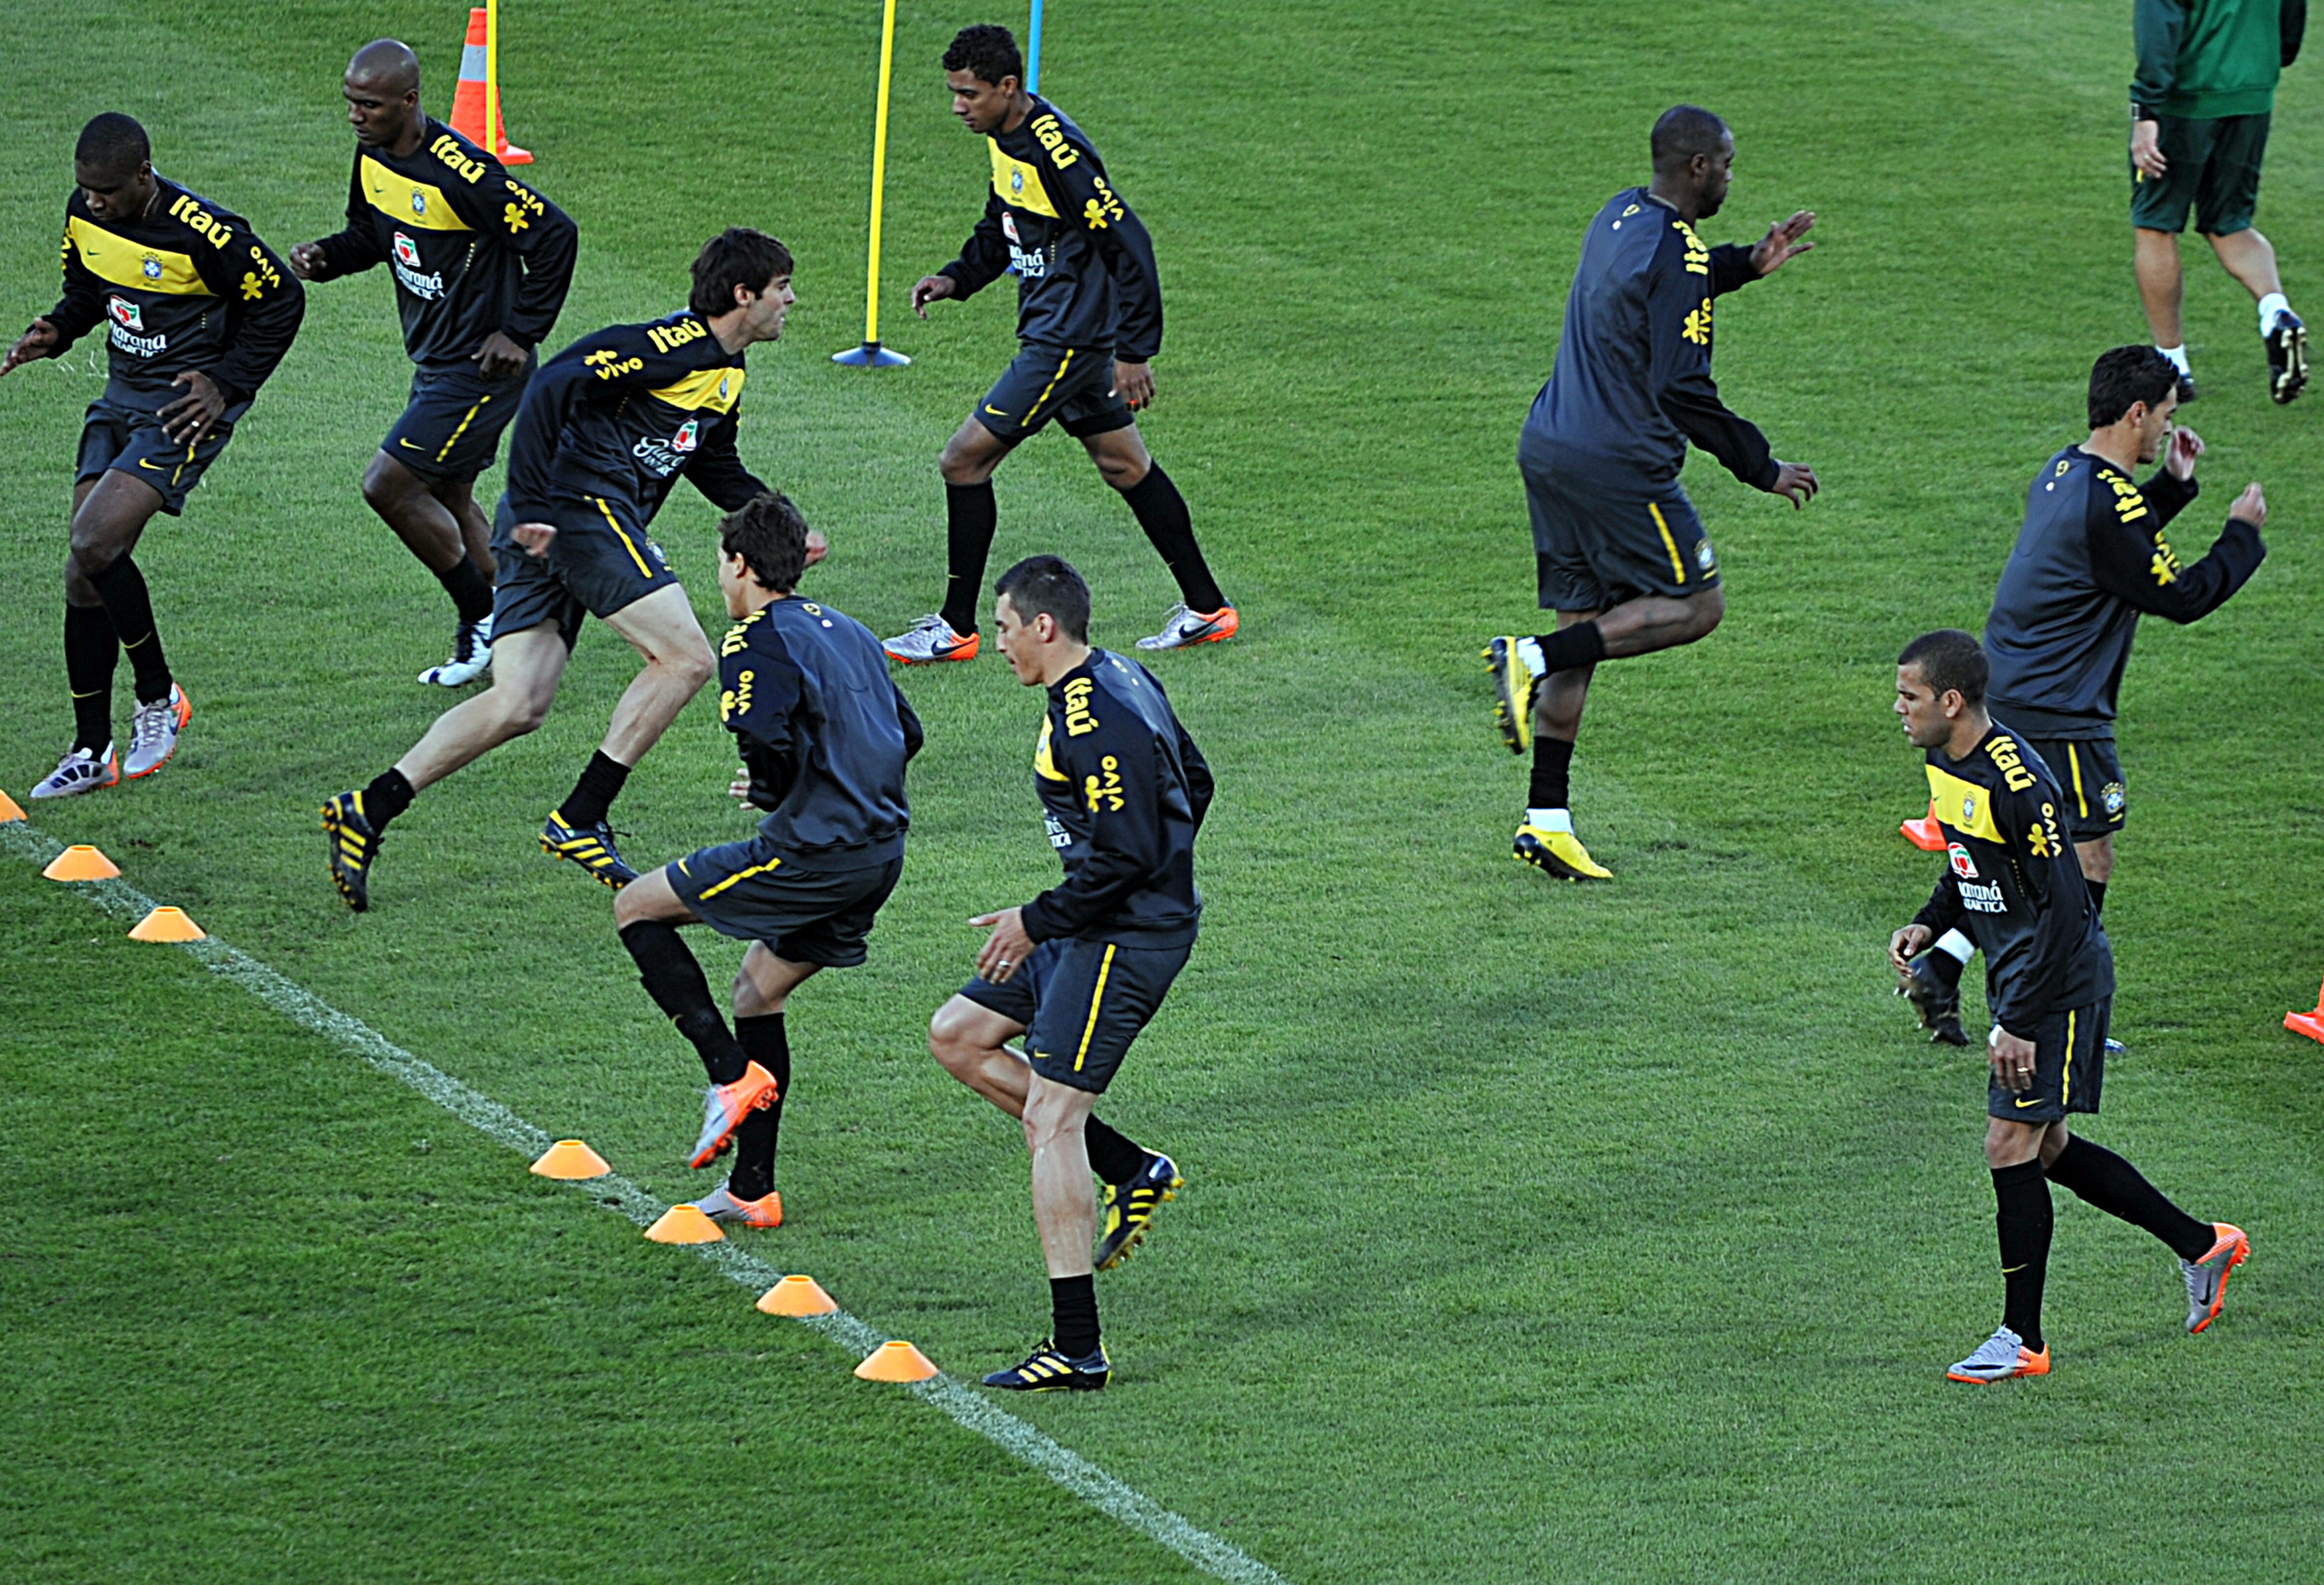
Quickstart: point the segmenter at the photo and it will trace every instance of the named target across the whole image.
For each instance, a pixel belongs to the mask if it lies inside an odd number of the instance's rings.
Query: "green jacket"
[[[2202,120],[2270,112],[2280,71],[2295,60],[2304,31],[2307,0],[2134,0],[2137,70],[2132,87],[2133,112]]]

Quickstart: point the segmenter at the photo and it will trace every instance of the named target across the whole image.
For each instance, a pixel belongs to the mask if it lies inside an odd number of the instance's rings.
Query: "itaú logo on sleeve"
[[[633,447],[633,456],[650,471],[661,477],[667,477],[682,465],[697,447],[701,419],[688,419],[674,435],[666,439],[649,438],[639,440]]]
[[[440,299],[446,290],[441,272],[427,273],[421,271],[421,256],[416,241],[399,229],[393,234],[392,246],[394,274],[400,285],[413,296],[428,300]]]

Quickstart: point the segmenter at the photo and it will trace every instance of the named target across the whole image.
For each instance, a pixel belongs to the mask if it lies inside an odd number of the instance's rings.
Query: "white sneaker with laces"
[[[101,757],[84,748],[75,748],[61,760],[55,770],[32,788],[28,796],[35,799],[56,798],[79,795],[116,785],[120,779],[113,743],[107,743]]]
[[[974,659],[981,648],[981,633],[959,634],[941,613],[930,613],[917,620],[906,632],[882,641],[882,650],[891,660],[907,665]]]
[[[458,688],[476,679],[490,665],[493,620],[489,613],[480,622],[458,623],[451,659],[418,675],[420,684]]]
[[[133,721],[133,742],[121,769],[127,779],[134,779],[157,772],[174,754],[180,733],[190,716],[190,703],[179,685],[174,683],[165,699],[137,705]]]
[[[1231,603],[1212,613],[1197,613],[1181,601],[1167,612],[1161,632],[1137,640],[1137,649],[1151,651],[1173,650],[1207,642],[1217,642],[1232,636],[1239,629],[1239,612]]]

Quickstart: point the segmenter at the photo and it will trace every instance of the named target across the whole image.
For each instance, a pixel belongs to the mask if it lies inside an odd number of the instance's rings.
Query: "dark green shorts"
[[[492,545],[497,569],[493,630],[496,639],[547,622],[558,622],[568,650],[576,642],[584,615],[606,617],[678,580],[632,507],[593,495],[559,501],[543,517],[558,530],[544,558],[532,557],[513,539],[514,520],[505,493],[495,511]]]
[[[2131,217],[2135,226],[2175,234],[2185,229],[2190,204],[2196,214],[2196,228],[2201,235],[2226,235],[2252,227],[2271,116],[2262,114],[2196,120],[2158,116],[2159,147],[2168,164],[2164,176],[2152,179],[2132,167]]]
[[[2065,796],[2063,814],[2070,840],[2078,844],[2100,839],[2122,828],[2126,820],[2127,789],[2111,734],[2097,739],[2043,739],[2020,735],[2022,743],[2038,754],[2054,776]]]
[[[2059,1121],[2070,1113],[2096,1114],[2099,1110],[2106,1040],[2110,1018],[2110,998],[2089,1007],[2059,1013],[2043,1021],[2034,1036],[2035,1071],[2031,1087],[2022,1093],[2014,1093],[1988,1075],[1988,1115],[2027,1123]]]

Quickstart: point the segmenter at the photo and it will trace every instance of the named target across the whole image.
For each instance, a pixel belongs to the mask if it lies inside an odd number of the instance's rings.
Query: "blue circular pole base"
[[[833,355],[832,361],[842,365],[868,368],[908,366],[912,361],[908,356],[886,347],[876,342],[868,341],[856,347]]]

